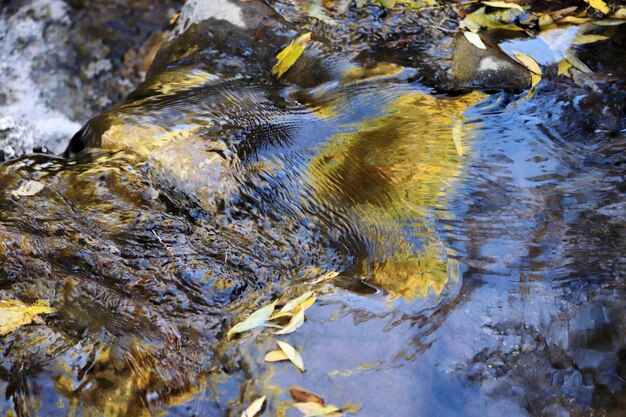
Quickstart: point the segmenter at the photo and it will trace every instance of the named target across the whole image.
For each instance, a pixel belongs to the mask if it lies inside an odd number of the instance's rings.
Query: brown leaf
[[[308,391],[296,388],[291,388],[290,393],[292,397],[295,401],[307,403],[307,402],[311,402],[319,404],[320,406],[324,406],[325,402],[323,398]]]

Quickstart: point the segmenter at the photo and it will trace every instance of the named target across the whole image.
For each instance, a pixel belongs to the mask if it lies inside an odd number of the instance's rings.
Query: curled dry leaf
[[[276,362],[289,360],[289,359],[282,350],[275,350],[267,353],[264,359],[267,362]]]
[[[542,73],[541,69],[537,63],[533,58],[528,55],[518,52],[517,51],[514,55],[517,60],[525,67],[530,71],[531,79],[531,87],[534,87],[540,82]]]
[[[241,417],[255,417],[262,409],[264,405],[266,399],[265,395],[261,397],[252,402],[250,406],[242,413]]]
[[[287,343],[281,341],[277,341],[277,343],[282,351],[283,351],[288,358],[300,371],[305,372],[305,368],[304,365],[303,360],[299,352],[296,351],[294,347]]]
[[[476,33],[471,32],[467,31],[463,31],[463,34],[465,37],[471,44],[480,49],[486,49],[486,45],[483,42],[479,35]]]
[[[585,0],[585,2],[595,9],[598,10],[604,14],[608,14],[610,12],[610,8],[607,5],[603,0]]]
[[[518,10],[524,13],[524,9],[519,5],[515,3],[513,3],[502,1],[482,1],[482,4],[492,7],[497,8],[513,8]]]
[[[264,325],[274,311],[276,302],[274,302],[256,311],[249,316],[243,321],[237,324],[230,329],[227,333],[227,338],[230,339],[232,335],[250,330]]]
[[[275,333],[280,335],[289,334],[301,327],[304,322],[304,310],[300,309],[297,313],[293,315],[292,319],[290,321],[285,327]]]
[[[321,405],[319,406],[324,406],[325,402],[322,397],[319,396],[308,391],[297,388],[291,388],[290,393],[292,397],[295,401],[306,403],[312,402]]]
[[[297,313],[301,311],[306,311],[307,309],[313,305],[317,298],[314,294],[313,296],[309,298],[300,304],[295,308],[294,313]]]
[[[306,300],[315,294],[311,291],[308,291],[291,301],[285,304],[280,310],[281,313],[291,312],[293,310],[299,305]]]
[[[279,78],[293,66],[303,53],[311,38],[311,32],[304,34],[299,37],[289,45],[282,50],[276,57],[278,61],[272,69],[272,74]]]

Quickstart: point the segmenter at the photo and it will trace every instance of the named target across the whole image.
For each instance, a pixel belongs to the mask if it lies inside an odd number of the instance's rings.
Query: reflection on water
[[[343,83],[327,82],[305,91],[247,80],[219,83],[205,73],[174,78],[185,88],[173,91],[157,82],[158,99],[123,107],[103,138],[105,150],[87,150],[71,160],[35,155],[0,166],[1,297],[31,303],[44,299],[58,312],[2,337],[0,360],[1,415],[91,416],[190,415],[238,415],[251,400],[267,392],[269,400],[266,415],[295,416],[287,389],[296,384],[321,393],[330,404],[361,403],[359,416],[620,415],[626,406],[626,340],[623,250],[626,246],[624,130],[587,129],[585,100],[604,109],[604,98],[587,92],[539,91],[532,99],[519,102],[504,94],[445,97],[428,93],[396,67],[353,70]],[[229,325],[270,300],[301,294],[315,277],[331,269],[341,272],[335,280],[312,285],[320,298],[308,311],[305,326],[284,339],[301,348],[307,373],[285,363],[264,364],[264,354],[276,346],[271,330],[249,332],[228,342],[224,336]],[[24,195],[15,194],[28,180],[42,184]],[[207,203],[214,184],[225,186],[212,203]],[[233,114],[224,109],[240,102]],[[191,170],[199,158],[205,166]],[[157,146],[146,139],[160,137]]]

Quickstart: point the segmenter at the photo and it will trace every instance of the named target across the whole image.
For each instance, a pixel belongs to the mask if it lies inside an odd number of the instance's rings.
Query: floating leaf
[[[590,68],[574,55],[570,53],[567,53],[566,56],[567,59],[571,64],[573,66],[582,72],[586,74],[590,73],[592,72]]]
[[[485,7],[481,7],[481,8],[466,16],[461,22],[461,28],[466,28],[473,32],[478,32],[481,28],[494,29],[499,29],[515,31],[522,31],[523,29],[515,25],[502,23],[501,19],[497,15],[485,13]]]
[[[230,339],[233,334],[240,333],[253,329],[260,326],[264,325],[269,318],[272,314],[275,308],[276,301],[260,309],[253,313],[249,316],[243,321],[237,324],[230,329],[227,333],[227,338]]]
[[[620,8],[615,12],[614,17],[618,19],[626,19],[626,8]]]
[[[610,12],[610,10],[606,3],[602,0],[585,0],[585,2],[589,4],[589,5],[597,10],[598,10],[604,14],[606,14]]]
[[[270,320],[274,320],[285,317],[289,317],[293,316],[293,313],[291,312],[279,312],[277,313],[272,315],[269,319]]]
[[[290,312],[296,308],[301,303],[309,298],[313,295],[313,291],[308,291],[284,305],[280,310],[281,313]]]
[[[562,59],[558,64],[557,75],[561,75],[566,73],[572,66],[572,64],[566,59]]]
[[[475,33],[466,31],[463,31],[463,34],[465,37],[471,44],[480,49],[486,49],[486,45],[483,42],[479,35]]]
[[[621,20],[615,20],[607,19],[605,20],[600,20],[591,22],[595,25],[600,26],[617,26],[626,23],[625,21]]]
[[[41,314],[49,314],[55,312],[56,310],[50,307],[43,301],[39,301],[32,305],[28,305],[16,300],[5,300],[0,302],[0,335],[4,335],[13,331],[24,325],[30,324],[32,322],[37,320]]]
[[[579,35],[573,40],[573,44],[578,45],[593,43],[609,39],[609,37],[608,36],[600,35]]]
[[[518,10],[524,13],[524,9],[519,5],[515,3],[511,3],[502,1],[482,1],[482,4],[484,4],[491,7],[498,8],[513,8]]]
[[[335,271],[330,271],[326,273],[317,278],[316,280],[312,282],[312,284],[316,284],[327,280],[337,278],[335,277],[339,276],[339,272]]]
[[[316,402],[297,402],[292,405],[293,407],[297,409],[302,413],[306,415],[319,409],[323,407],[323,406]]]
[[[265,395],[261,397],[252,402],[250,406],[245,410],[241,416],[242,417],[255,417],[262,409],[264,405],[266,399]]]
[[[326,405],[328,406],[321,407],[306,414],[305,417],[330,416],[337,416],[342,415],[341,410],[339,407],[332,405]]]
[[[272,74],[279,78],[293,66],[303,53],[311,38],[311,32],[302,35],[281,51],[276,57],[278,61],[272,69]]]
[[[289,360],[289,359],[282,350],[275,350],[267,353],[264,359],[267,362],[278,362],[282,361]]]
[[[306,403],[311,402],[319,404],[320,406],[324,406],[325,402],[322,397],[319,396],[308,391],[296,388],[291,388],[290,393],[292,397],[295,401]]]
[[[514,54],[514,55],[517,60],[525,67],[530,71],[531,79],[531,87],[534,87],[540,82],[542,73],[540,67],[534,59],[528,55],[518,52]]]
[[[27,180],[20,185],[17,189],[12,191],[11,193],[14,197],[31,196],[35,195],[41,191],[44,187],[44,184],[38,181],[31,180]]]
[[[303,361],[301,355],[296,351],[294,347],[287,343],[282,341],[277,341],[277,343],[281,349],[292,363],[301,371],[304,372],[305,370]]]
[[[591,20],[592,19],[582,17],[570,16],[566,16],[558,20],[558,23],[562,24],[567,23],[576,24],[576,25],[580,24],[585,23]]]
[[[300,310],[299,312],[295,314],[287,325],[282,329],[276,332],[276,334],[281,335],[288,334],[292,333],[300,327],[301,327],[304,322],[304,310]]]
[[[312,305],[313,305],[317,298],[316,296],[312,296],[305,301],[298,305],[294,311],[296,314],[300,311],[305,311]]]

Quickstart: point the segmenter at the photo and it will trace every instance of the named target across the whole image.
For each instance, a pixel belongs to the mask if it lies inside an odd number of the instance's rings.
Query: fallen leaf
[[[171,26],[175,24],[178,20],[180,16],[180,13],[175,13],[177,14],[174,14],[169,23]]]
[[[275,309],[276,301],[256,311],[249,316],[243,321],[237,324],[230,329],[227,333],[227,338],[230,339],[233,334],[244,332],[255,328],[264,325],[269,318],[272,314]]]
[[[614,17],[618,19],[626,19],[626,8],[620,8],[615,12]]]
[[[528,55],[518,52],[514,54],[514,55],[517,60],[525,67],[530,71],[531,79],[531,87],[534,87],[540,82],[542,73],[541,69],[537,63],[533,58]]]
[[[589,4],[589,5],[597,10],[598,10],[604,14],[610,13],[610,9],[607,5],[603,0],[585,0],[585,2]]]
[[[591,22],[595,25],[600,26],[617,26],[626,23],[625,21],[621,20],[609,19],[605,19],[607,20],[600,20]]]
[[[298,305],[294,311],[296,314],[300,311],[306,311],[309,307],[313,305],[317,298],[316,296],[312,296],[305,301]]]
[[[567,23],[576,24],[576,25],[580,24],[585,23],[591,20],[592,19],[582,17],[570,16],[566,16],[558,20],[558,23],[562,24]]]
[[[17,189],[12,191],[11,193],[14,197],[31,196],[35,195],[41,191],[44,187],[44,184],[38,181],[31,180],[27,180],[20,185]]]
[[[281,313],[290,312],[293,310],[300,304],[304,301],[311,297],[314,293],[312,291],[308,291],[291,301],[285,304],[280,310]]]
[[[465,37],[471,44],[480,49],[486,49],[486,45],[483,42],[479,35],[475,33],[467,31],[463,31],[463,34]]]
[[[296,351],[294,347],[287,343],[282,341],[277,341],[277,343],[281,349],[292,363],[297,367],[300,371],[305,372],[303,360],[301,356],[298,351]]]
[[[28,305],[16,300],[4,300],[0,302],[0,335],[4,335],[13,331],[24,325],[30,324],[32,322],[38,322],[38,315],[43,314],[49,314],[55,312],[56,310],[50,307],[43,301],[39,301],[32,305]]]
[[[558,64],[557,75],[562,75],[566,73],[572,66],[572,64],[566,59],[562,59]]]
[[[302,402],[306,403],[311,402],[319,404],[320,406],[324,406],[325,402],[322,397],[319,396],[308,391],[296,388],[291,388],[290,393],[292,397],[295,401]]]
[[[342,415],[341,410],[339,407],[333,405],[329,405],[327,406],[321,407],[306,414],[305,417],[329,416],[331,415],[333,416],[337,416]]]
[[[245,410],[241,416],[242,417],[255,417],[262,409],[266,399],[265,395],[261,397],[252,402],[250,406]]]
[[[310,413],[323,407],[323,406],[316,402],[300,402],[292,404],[293,407],[297,409],[302,413],[306,415]]]
[[[269,319],[270,320],[274,320],[285,317],[289,317],[293,316],[293,313],[291,312],[279,312],[277,313],[272,315]]]
[[[292,333],[302,326],[304,322],[304,310],[300,310],[299,312],[295,314],[290,321],[285,327],[275,333],[278,335],[283,335]]]
[[[311,38],[311,32],[304,34],[299,37],[289,45],[282,50],[276,57],[278,61],[272,69],[272,74],[279,78],[293,66],[303,53]]]
[[[313,284],[316,284],[327,280],[335,278],[338,276],[339,276],[339,272],[335,271],[330,271],[320,276],[315,280],[311,283]]]
[[[582,72],[586,74],[590,73],[592,72],[590,68],[574,55],[570,53],[566,53],[566,57],[569,63],[576,68]]]
[[[266,354],[264,360],[267,362],[278,362],[282,361],[289,360],[289,359],[282,350],[273,350],[275,351],[271,351]]]
[[[498,8],[513,8],[518,10],[524,13],[524,9],[519,5],[515,3],[511,3],[502,1],[482,1],[482,4],[484,4],[491,7]]]
[[[600,35],[578,35],[573,41],[574,46],[575,45],[580,45],[592,43],[609,39],[609,37],[608,36]]]

